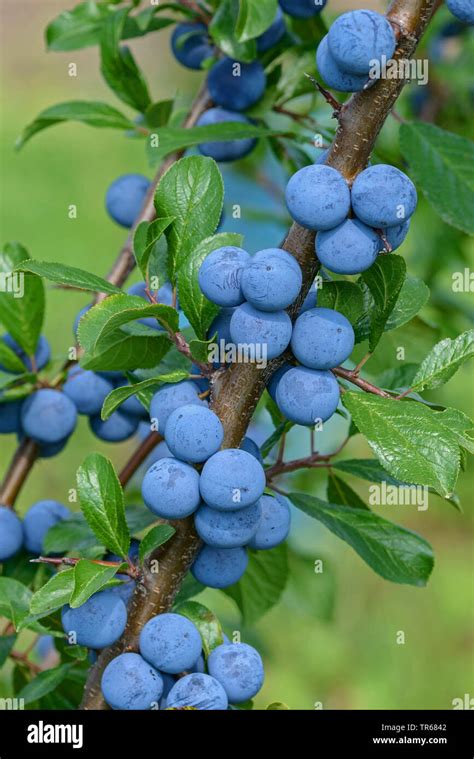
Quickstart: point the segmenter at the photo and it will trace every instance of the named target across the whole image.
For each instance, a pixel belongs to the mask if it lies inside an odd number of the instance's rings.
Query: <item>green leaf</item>
[[[29,124],[25,128],[15,144],[16,149],[22,148],[33,136],[47,128],[66,121],[76,121],[93,127],[110,128],[125,130],[135,128],[134,123],[118,110],[107,104],[97,101],[68,101],[50,107],[44,110]]]
[[[81,359],[81,366],[93,370],[134,370],[138,368],[149,368],[157,366],[171,346],[171,342],[166,334],[136,322],[126,324],[120,329],[110,332],[107,325],[111,319],[116,318],[125,303],[124,298],[131,298],[135,296],[116,295],[106,299],[89,310],[80,321],[78,332],[79,343],[84,349],[84,355]],[[137,309],[133,312],[133,318],[139,318],[142,312]],[[105,334],[98,343],[97,337],[105,328]],[[142,308],[150,308],[142,300]]]
[[[421,279],[411,276],[406,276],[393,309],[387,320],[385,327],[385,331],[389,331],[400,327],[409,322],[421,309],[427,302],[430,295],[430,291],[426,284]]]
[[[77,608],[87,601],[92,595],[98,591],[115,576],[120,566],[105,566],[94,563],[86,559],[82,559],[74,566],[74,586],[69,603],[72,608]]]
[[[25,272],[26,271],[47,279],[61,285],[87,291],[117,294],[122,292],[120,288],[107,281],[101,277],[81,269],[58,263],[46,262],[39,262],[31,260],[20,264],[16,270]]]
[[[453,340],[447,338],[435,345],[431,352],[422,362],[412,384],[413,390],[433,389],[445,384],[457,371],[463,363],[474,356],[474,330],[471,329],[463,333]]]
[[[468,422],[458,420],[457,432],[449,428],[449,424],[454,422],[452,410],[435,411],[420,403],[398,401],[379,397],[375,395],[353,392],[346,392],[342,401],[350,413],[359,431],[366,437],[369,444],[382,465],[392,476],[406,482],[433,487],[436,491],[445,496],[450,496],[454,490],[460,463],[460,439],[464,439],[463,431],[459,427]]]
[[[377,385],[382,388],[394,390],[407,389],[411,387],[415,376],[419,368],[419,364],[413,363],[404,363],[397,367],[385,370],[377,378]]]
[[[163,524],[161,525],[157,525],[149,530],[140,542],[139,555],[139,559],[141,564],[143,563],[147,555],[148,555],[157,548],[165,543],[175,534],[176,530],[171,525]]]
[[[276,17],[278,6],[277,0],[240,0],[240,5],[237,23],[236,33],[240,42],[244,42],[257,37],[264,33],[271,25]]]
[[[289,706],[282,702],[271,702],[266,708],[266,710],[289,710]]]
[[[158,241],[159,241],[165,231],[175,219],[172,215],[171,217],[158,218],[151,222],[141,222],[135,233],[134,240],[134,252],[137,264],[145,280],[148,281],[149,275],[149,264],[150,258]]]
[[[202,240],[197,245],[178,270],[178,286],[180,306],[193,328],[198,338],[204,340],[207,336],[207,331],[212,322],[221,309],[209,301],[203,294],[199,286],[198,275],[201,264],[208,255],[216,249],[227,245],[239,247],[242,245],[242,236],[234,233],[220,233]]]
[[[257,53],[256,48],[256,44],[254,40],[243,42],[238,41],[236,34],[236,27],[239,15],[240,5],[239,0],[222,0],[209,27],[209,32],[216,44],[222,51],[225,55],[243,62],[252,62],[255,58]]]
[[[67,520],[61,521],[49,530],[44,540],[45,553],[53,553],[64,555],[72,551],[76,554],[86,555],[90,558],[101,558],[105,552],[105,546],[99,542],[89,526],[82,513],[75,513]],[[128,506],[125,511],[126,520],[131,534],[135,535],[141,532],[156,521],[156,516],[143,506]]]
[[[396,329],[410,322],[427,302],[430,295],[430,290],[421,279],[408,275],[404,281],[393,309],[386,322],[384,330],[386,332]],[[364,298],[364,314],[358,322],[356,326],[356,342],[360,342],[370,336],[371,330],[371,315],[374,308],[374,300],[367,286],[362,283],[362,287]]]
[[[61,653],[62,653],[69,658],[76,660],[83,661],[88,658],[89,653],[89,649],[83,646],[80,646],[76,644],[71,645],[66,643],[63,647]]]
[[[254,706],[254,703],[252,699],[250,699],[244,702],[241,702],[238,704],[231,705],[229,708],[233,710],[252,710]]]
[[[288,496],[293,504],[310,516],[321,522],[328,529],[351,546],[375,572],[386,579],[396,583],[425,586],[435,563],[433,553],[428,542],[412,531],[394,524],[365,509],[359,509],[327,503],[318,498],[302,494],[293,493]]]
[[[379,343],[368,365],[371,374],[375,376],[386,370],[410,363],[418,364],[422,356],[427,354],[432,348],[434,343],[440,339],[439,328],[425,321],[420,316],[416,317],[399,329],[385,332],[384,337]],[[367,353],[368,343],[363,342],[356,347],[351,357],[353,361],[357,362]],[[404,349],[403,361],[399,359],[400,354],[397,352],[401,345]]]
[[[69,568],[59,572],[56,574],[32,596],[29,607],[32,614],[36,616],[46,616],[50,614],[68,603],[74,588],[74,568]]]
[[[285,419],[275,402],[271,397],[267,391],[265,399],[264,398],[265,407],[269,414],[274,427],[277,428],[285,421]]]
[[[94,348],[96,347],[109,335],[125,325],[143,318],[155,318],[167,330],[174,333],[179,329],[179,319],[177,310],[168,305],[147,303],[142,297],[123,294],[108,298],[104,303],[104,307],[99,314],[98,310],[91,309],[87,315],[90,321],[91,316],[97,317],[98,327],[96,331]]]
[[[156,521],[157,519],[156,515],[152,513],[146,508],[143,506],[127,506],[125,511],[126,519],[131,535],[136,535],[141,532]]]
[[[174,216],[175,220],[166,231],[169,255],[169,267],[171,279],[175,281],[177,272],[203,239],[213,234],[220,220],[223,205],[224,189],[222,177],[217,165],[212,159],[201,156],[191,156],[182,159],[173,165],[162,178],[155,193],[155,205],[158,217]]]
[[[64,11],[47,26],[45,35],[47,47],[51,50],[66,51],[78,49],[98,43],[100,30],[107,16],[108,10],[106,6],[89,1],[81,3],[70,11]]]
[[[207,588],[197,581],[190,572],[188,572],[175,599],[173,610],[189,599],[199,594]]]
[[[249,563],[246,571],[241,579],[235,584],[225,589],[224,593],[233,599],[241,612],[244,625],[248,626],[252,625],[271,608],[278,603],[287,583],[288,575],[287,548],[284,543],[275,548],[263,551],[255,551],[249,550]]]
[[[330,469],[328,480],[327,493],[328,500],[332,503],[348,506],[359,509],[368,509],[368,507],[360,497],[345,481],[333,474]]]
[[[398,488],[407,487],[413,487],[413,483],[404,482],[391,476],[381,465],[377,459],[347,459],[332,463],[332,468],[342,472],[370,482],[379,483],[385,483],[389,486],[394,486]],[[462,511],[460,504],[459,497],[454,493],[447,499],[457,510]],[[429,492],[441,497],[434,489],[430,487]]]
[[[0,390],[2,390],[0,397],[0,403],[23,399],[29,395],[34,391],[36,382],[36,374],[32,372],[26,372],[19,374],[12,375],[0,371]]]
[[[176,608],[176,613],[183,615],[192,621],[197,628],[201,636],[203,644],[203,649],[206,659],[212,651],[214,649],[223,643],[223,633],[221,625],[216,616],[205,606],[195,601],[187,601]]]
[[[474,221],[472,210],[474,183],[474,174],[472,168],[474,164],[474,143],[463,137],[451,133],[431,124],[420,122],[404,123],[400,130],[400,145],[402,153],[410,166],[410,173],[434,209],[445,222],[469,234],[474,234]]]
[[[101,73],[109,86],[122,101],[141,112],[145,112],[152,103],[145,80],[128,47],[120,45],[127,16],[130,11],[130,7],[125,7],[108,16],[101,32]]]
[[[20,582],[12,578],[6,577],[0,577],[0,617],[4,617],[13,622],[16,627],[28,613],[32,594],[31,590]]]
[[[164,126],[156,129],[147,139],[147,153],[150,167],[155,168],[162,162],[163,158],[172,153],[208,142],[225,142],[231,140],[235,140],[252,138],[257,139],[274,135],[282,135],[281,131],[273,130],[265,126],[260,126],[238,122],[229,121],[216,124],[187,128],[172,126]]]
[[[472,436],[473,430],[473,423],[471,419],[459,409],[454,409],[448,408],[438,413],[437,419],[441,428],[448,434],[453,436],[457,441],[460,447],[474,455],[474,440]],[[468,430],[472,435],[465,434]]]
[[[11,276],[18,265],[30,257],[25,248],[18,241],[5,244],[0,255],[0,275],[6,275],[8,288],[3,287],[0,299],[0,321],[13,338],[23,349],[28,356],[33,356],[42,330],[45,306],[45,297],[43,283],[40,278],[33,274],[15,275]],[[15,288],[11,292],[9,282],[15,283]]]
[[[392,254],[379,257],[369,269],[362,274],[362,279],[367,286],[374,300],[374,307],[371,311],[370,320],[371,325],[369,343],[370,352],[374,350],[380,339],[386,326],[388,319],[394,308],[406,275],[406,267],[405,260],[400,256]]]
[[[380,483],[385,482],[389,484],[401,486],[409,484],[391,476],[381,465],[377,459],[347,459],[345,460],[337,461],[332,464],[332,468],[370,482]]]
[[[29,682],[31,676],[27,667],[22,663],[18,662],[14,667],[12,675],[12,684],[14,691],[16,694],[23,688],[25,684]]]
[[[82,514],[74,514],[66,520],[62,520],[49,529],[44,539],[43,546],[46,554],[56,554],[63,555],[70,551],[74,550],[79,553],[100,546],[97,539],[90,529]]]
[[[99,3],[89,0],[79,4],[70,11],[63,11],[46,27],[46,43],[49,50],[54,51],[71,51],[99,44],[101,29],[110,12],[115,12],[104,3]],[[158,8],[151,8],[133,17],[126,18],[122,38],[125,39],[143,36],[149,32],[164,28],[176,22],[172,18],[154,18],[152,14],[158,11]]]
[[[169,374],[150,378],[134,384],[116,388],[106,397],[102,409],[102,419],[107,420],[115,410],[125,401],[130,397],[148,388],[155,387],[162,383],[172,383],[181,382],[189,376],[189,372],[185,371],[176,371]]]
[[[25,374],[25,365],[15,352],[2,340],[0,340],[0,363],[7,371],[19,374]],[[5,398],[5,394],[2,394],[1,398]],[[15,378],[16,382],[19,378]]]
[[[125,516],[123,491],[112,464],[107,458],[98,453],[90,453],[77,471],[78,492],[82,511],[91,528],[99,540],[111,551],[126,559],[130,544],[130,535]]]
[[[362,290],[356,283],[339,280],[334,281],[324,281],[321,289],[319,289],[317,294],[318,300],[318,306],[336,310],[342,314],[354,325],[357,323],[363,312],[364,307]]]
[[[69,664],[63,664],[55,668],[46,670],[37,674],[33,680],[32,680],[17,694],[17,698],[22,699],[25,705],[37,700],[57,689],[60,684],[64,681],[74,664]]]
[[[294,423],[288,420],[285,420],[278,425],[274,431],[264,442],[261,446],[261,454],[264,459],[268,456],[274,447],[279,441],[281,439],[282,435],[287,433],[294,425]]]
[[[191,355],[194,360],[198,362],[205,363],[209,363],[209,354],[210,348],[214,343],[214,339],[208,340],[191,340],[189,344]]]
[[[16,641],[17,635],[13,634],[11,635],[0,635],[0,667],[2,667],[7,659]]]
[[[174,103],[174,99],[167,99],[151,104],[147,109],[145,113],[145,123],[152,128],[166,126],[168,123],[173,111]]]
[[[287,47],[285,50],[284,55],[280,57],[281,63],[280,67],[281,72],[276,82],[277,88],[277,101],[281,104],[299,96],[303,94],[314,93],[314,86],[309,79],[305,77],[305,73],[311,71],[314,66],[314,53],[315,45],[313,42],[306,51],[301,46]],[[303,22],[306,25],[308,21],[306,18]]]

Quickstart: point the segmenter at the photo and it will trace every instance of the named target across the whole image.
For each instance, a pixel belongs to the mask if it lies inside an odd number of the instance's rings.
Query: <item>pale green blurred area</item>
[[[427,512],[418,512],[407,506],[374,507],[383,516],[418,531],[433,544],[437,563],[427,588],[421,589],[388,583],[372,572],[350,548],[308,518],[297,515],[291,543],[309,558],[298,573],[298,592],[290,586],[282,603],[242,636],[262,650],[268,676],[256,703],[260,709],[273,701],[284,701],[293,709],[313,709],[320,701],[325,709],[358,709],[451,708],[452,700],[473,691],[472,644],[473,640],[472,468],[461,476],[458,489],[465,513],[460,513],[441,499],[431,495]],[[70,99],[103,99],[129,113],[107,90],[98,73],[97,52],[91,49],[63,54],[45,52],[40,30],[65,6],[65,1],[3,0],[1,79],[2,152],[1,241],[19,239],[36,259],[65,262],[105,275],[126,235],[106,217],[103,200],[107,186],[118,175],[127,171],[148,173],[141,140],[130,140],[114,130],[95,130],[76,124],[57,126],[38,136],[18,154],[13,151],[14,140],[25,124],[46,106]],[[72,442],[57,458],[38,462],[18,501],[21,513],[39,498],[53,498],[67,502],[69,489],[75,487],[75,470],[90,450],[104,451],[120,469],[134,443],[110,446],[96,442],[82,418]],[[473,308],[468,293],[453,297],[450,287],[451,271],[464,268],[455,250],[445,248],[442,224],[434,221],[433,213],[423,201],[403,251],[411,272],[423,276],[435,245],[439,256],[456,259],[437,280],[437,287],[449,292],[454,308]],[[185,72],[170,58],[167,31],[131,43],[146,73],[154,99],[173,96],[176,92],[193,93],[202,75]],[[73,341],[71,326],[77,311],[88,302],[87,294],[72,293],[50,288],[45,331],[59,365]],[[447,386],[429,397],[456,407],[473,414],[472,372],[465,366]],[[227,633],[239,629],[239,618],[231,601],[213,590],[198,597],[222,617]],[[343,434],[343,426],[338,418],[327,427],[321,447],[331,451]],[[300,485],[324,497],[324,473],[303,478]],[[359,436],[347,447],[347,457],[372,455]],[[5,470],[15,446],[15,440],[2,437],[1,470]],[[293,438],[292,449],[305,452],[307,432],[298,430],[298,439]],[[367,496],[369,483],[349,481],[362,496]],[[312,564],[321,557],[325,560],[325,574],[315,574]],[[77,63],[78,78],[68,77],[68,63]],[[68,219],[68,205],[77,205],[78,219]],[[459,330],[467,328],[466,316],[459,316]],[[334,580],[336,591],[331,614],[331,585]],[[468,256],[467,243],[455,237]],[[402,631],[406,643],[398,643]]]

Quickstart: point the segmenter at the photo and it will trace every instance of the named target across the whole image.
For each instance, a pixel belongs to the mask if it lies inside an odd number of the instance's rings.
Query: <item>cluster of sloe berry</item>
[[[302,306],[294,324],[286,310],[298,297],[302,284],[302,271],[296,259],[283,249],[269,249],[258,252],[252,257],[245,251],[238,248],[224,247],[213,252],[204,260],[199,273],[199,285],[208,299],[232,312],[227,330],[218,327],[219,339],[229,339],[234,344],[252,348],[254,356],[258,353],[269,360],[280,357],[289,346],[301,366],[286,363],[274,374],[269,385],[269,391],[286,418],[300,425],[313,425],[319,420],[326,421],[336,410],[339,400],[339,390],[337,380],[329,370],[337,366],[349,357],[354,346],[354,331],[346,317],[331,309],[316,307],[316,291],[311,291]]]
[[[385,164],[371,165],[358,175],[350,189],[346,180],[336,169],[320,163],[299,169],[290,179],[286,189],[286,202],[292,218],[303,227],[316,231],[316,248],[319,261],[329,270],[339,274],[357,274],[366,270],[373,264],[380,252],[394,251],[402,244],[408,232],[411,217],[417,206],[417,193],[414,185],[407,175],[395,167]]]
[[[359,9],[345,13],[338,17],[318,46],[316,60],[319,73],[328,86],[342,92],[357,92],[369,86],[380,75],[381,65],[392,58],[396,47],[396,37],[392,26],[387,17],[371,10]],[[474,24],[474,5],[471,0],[447,0],[448,9],[461,21],[470,25]]]
[[[318,46],[316,58],[318,70],[328,87],[344,92],[353,92],[360,91],[376,78],[374,64],[391,59],[396,48],[396,38],[392,27],[386,16],[370,10],[361,9],[345,13],[338,17]]]
[[[220,419],[199,396],[199,386],[188,380],[176,384],[164,385],[153,397],[150,407],[151,421],[163,435],[169,454],[152,464],[143,478],[142,495],[146,506],[159,517],[172,520],[181,519],[194,515],[195,527],[204,544],[193,565],[192,572],[198,581],[210,587],[223,588],[237,582],[245,571],[248,561],[247,548],[270,549],[286,539],[290,526],[290,509],[285,499],[264,495],[265,477],[259,449],[251,438],[245,438],[240,449],[221,449],[224,437],[224,430]]]
[[[37,556],[43,553],[43,541],[48,530],[60,521],[66,519],[70,516],[70,511],[60,502],[53,500],[42,500],[35,503],[27,512],[22,522],[13,510],[0,505],[0,562],[6,561],[16,554],[23,547],[29,552]]]
[[[139,638],[139,653],[123,653],[112,660],[103,671],[101,685],[104,699],[114,710],[143,710],[191,707],[204,710],[226,710],[229,704],[240,704],[254,697],[262,686],[264,678],[263,662],[257,650],[244,643],[231,643],[225,635],[224,642],[213,650],[206,660],[199,631],[192,621],[179,613],[165,613],[152,618],[144,625]],[[96,651],[111,645],[120,638],[126,626],[127,612],[125,604],[121,598],[108,589],[97,593],[78,608],[62,607],[62,625],[70,641]]]
[[[227,57],[222,57],[210,67],[207,80],[209,92],[214,105],[201,116],[197,122],[197,126],[206,126],[229,122],[251,123],[250,119],[242,113],[256,104],[264,94],[266,85],[266,75],[262,63],[258,60],[251,63],[243,63]],[[209,36],[205,25],[197,23],[184,23],[177,25],[173,33],[171,43],[174,55],[181,64],[191,69],[201,69],[206,60],[215,58],[217,52]],[[320,12],[327,0],[281,0],[276,16],[271,26],[256,40],[258,54],[265,53],[279,43],[286,33],[286,25],[282,10],[289,15],[298,18],[309,18]],[[233,161],[246,156],[254,149],[257,141],[251,137],[220,142],[209,142],[201,144],[199,149],[202,154],[213,158],[219,162]]]

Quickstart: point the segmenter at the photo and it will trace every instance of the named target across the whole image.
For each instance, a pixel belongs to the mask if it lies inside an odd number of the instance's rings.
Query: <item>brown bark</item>
[[[0,489],[0,504],[13,508],[15,501],[35,462],[38,456],[38,447],[32,440],[24,439],[20,444],[17,449],[6,473]]]

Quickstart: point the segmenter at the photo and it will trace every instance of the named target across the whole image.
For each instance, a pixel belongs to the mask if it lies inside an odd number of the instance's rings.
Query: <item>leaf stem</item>
[[[360,372],[364,366],[372,356],[372,352],[368,352],[359,362],[356,367],[352,370],[352,372],[356,377],[359,376]]]
[[[119,475],[119,479],[122,487],[125,487],[140,466],[156,446],[159,443],[163,441],[163,437],[159,433],[152,431],[138,447],[124,466]]]
[[[327,454],[321,454],[317,452],[312,452],[309,456],[296,459],[286,462],[278,458],[275,464],[265,470],[267,485],[272,487],[272,482],[275,477],[302,469],[315,468],[326,468],[331,466],[331,460],[340,453],[349,441],[349,437],[346,437],[337,449],[331,453]]]

